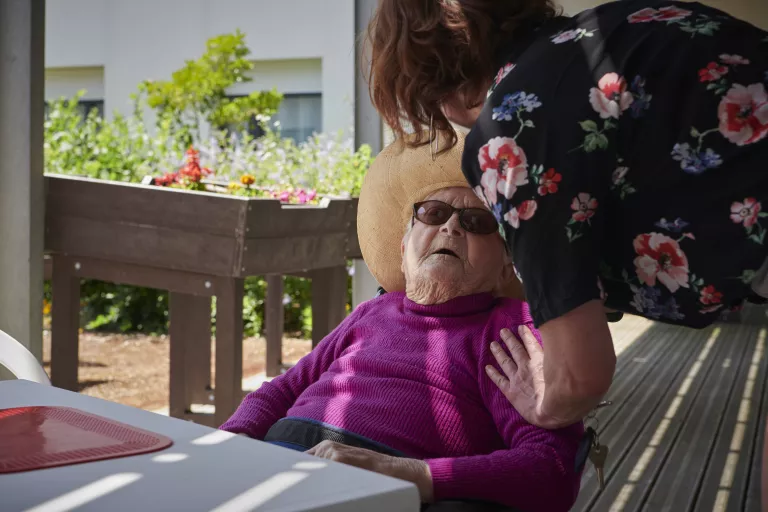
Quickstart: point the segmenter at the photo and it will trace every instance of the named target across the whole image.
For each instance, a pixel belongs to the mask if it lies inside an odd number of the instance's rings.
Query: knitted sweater
[[[261,440],[274,423],[285,416],[318,420],[366,437],[428,463],[432,475],[435,499],[475,499],[495,502],[525,510],[548,511],[569,510],[578,492],[580,475],[573,470],[576,450],[583,431],[581,424],[551,432],[528,424],[515,410],[483,370],[488,364],[498,367],[490,350],[490,342],[498,339],[502,327],[516,332],[519,325],[534,326],[526,304],[512,299],[498,299],[487,293],[461,297],[439,305],[418,305],[399,293],[390,293],[360,305],[342,323],[293,368],[247,396],[233,416],[220,428]]]

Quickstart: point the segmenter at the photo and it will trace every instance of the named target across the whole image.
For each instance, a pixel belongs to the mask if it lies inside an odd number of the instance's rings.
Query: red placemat
[[[22,407],[0,410],[0,474],[27,471],[147,453],[165,449],[173,444],[172,439],[73,408],[61,407]]]

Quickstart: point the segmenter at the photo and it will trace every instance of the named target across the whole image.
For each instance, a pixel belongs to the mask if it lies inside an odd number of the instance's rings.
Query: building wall
[[[246,34],[246,41],[256,65],[255,82],[232,88],[234,94],[275,87],[282,93],[322,93],[322,129],[326,131],[347,130],[353,125],[355,64],[354,57],[354,4],[353,0],[74,0],[48,0],[46,16],[46,98],[51,99],[62,94],[70,95],[79,88],[88,88],[90,99],[102,90],[106,113],[116,109],[125,113],[131,110],[130,96],[143,79],[166,79],[187,60],[202,55],[207,38],[239,29]]]

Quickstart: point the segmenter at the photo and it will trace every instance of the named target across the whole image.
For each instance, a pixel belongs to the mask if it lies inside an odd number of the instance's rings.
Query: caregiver
[[[611,384],[616,360],[604,307],[690,327],[707,327],[724,311],[759,295],[768,296],[765,267],[768,220],[761,204],[768,199],[768,33],[724,13],[697,3],[641,0],[616,1],[565,19],[548,0],[381,0],[369,30],[371,98],[384,119],[400,137],[408,129],[430,133],[412,144],[428,144],[443,136],[455,141],[453,123],[470,129],[463,155],[463,175],[500,221],[535,321],[543,338],[543,352],[527,333],[503,366],[506,377],[493,370],[489,373],[515,408],[532,424],[552,429],[578,421],[599,403]]]

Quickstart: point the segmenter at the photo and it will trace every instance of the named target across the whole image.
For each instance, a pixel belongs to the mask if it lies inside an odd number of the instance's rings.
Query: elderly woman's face
[[[416,302],[439,303],[454,297],[495,290],[502,279],[506,279],[511,268],[504,251],[503,242],[498,233],[478,234],[466,231],[460,223],[458,213],[454,213],[446,222],[440,225],[429,225],[416,220],[403,241],[403,268],[408,296],[421,298]],[[438,200],[457,208],[487,209],[470,188],[446,188],[433,194],[426,200]]]

